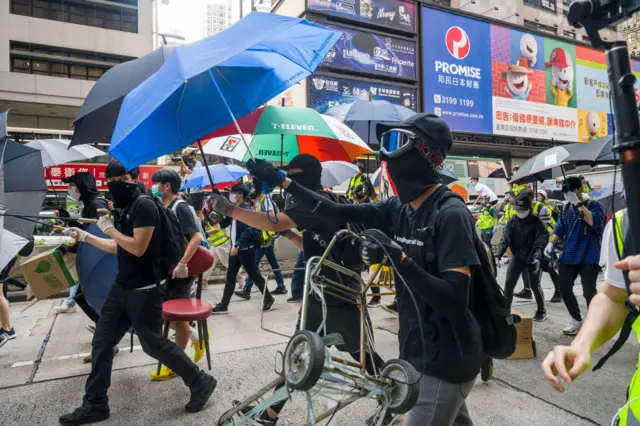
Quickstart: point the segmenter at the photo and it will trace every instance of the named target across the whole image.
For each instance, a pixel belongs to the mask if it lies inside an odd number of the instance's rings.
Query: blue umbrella
[[[193,43],[176,47],[159,70],[125,96],[111,140],[109,153],[119,159],[128,169],[183,147],[207,134],[248,114],[315,71],[329,51],[343,35],[341,31],[330,30],[302,19],[272,14],[253,12],[225,31]]]
[[[76,260],[76,267],[78,275],[78,279],[81,284],[83,292],[88,303],[95,311],[99,313],[115,281],[118,270],[117,256],[101,250],[88,243],[79,243]],[[107,235],[101,232],[97,225],[93,224],[86,230],[93,235],[102,238],[109,238]]]
[[[382,100],[359,100],[352,103],[337,106],[327,110],[324,114],[329,115],[343,122],[352,129],[369,145],[379,145],[377,138],[375,129],[378,122],[400,122],[415,114],[416,112],[408,108]]]
[[[248,170],[236,165],[232,165],[216,164],[218,165],[208,166],[209,171],[213,180],[213,184],[236,181],[240,178],[249,174]],[[210,185],[206,166],[198,168],[194,169],[193,173],[186,179],[180,189],[182,190],[190,188],[202,188]]]

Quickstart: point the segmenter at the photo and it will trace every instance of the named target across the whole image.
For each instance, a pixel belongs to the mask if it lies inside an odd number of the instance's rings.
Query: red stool
[[[163,334],[164,338],[168,338],[170,322],[181,321],[192,321],[197,322],[199,339],[201,349],[204,341],[209,371],[211,368],[211,362],[209,342],[209,336],[207,320],[212,314],[212,305],[204,301],[200,300],[202,288],[202,273],[198,278],[198,285],[196,298],[184,299],[175,299],[164,302],[162,306],[162,316],[164,323]],[[160,374],[161,362],[158,365],[157,374]]]

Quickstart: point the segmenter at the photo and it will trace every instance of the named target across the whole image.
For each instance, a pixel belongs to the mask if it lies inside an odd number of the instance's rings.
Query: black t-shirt
[[[335,233],[347,226],[336,217],[319,215],[303,204],[296,201],[295,198],[291,198],[289,205],[285,208],[284,213],[294,221],[298,230],[302,231],[303,245],[303,249],[305,261],[314,256],[322,256]],[[355,289],[359,285],[353,279],[344,276],[333,269],[327,268],[322,268],[321,274],[327,278],[348,285]],[[341,299],[326,295],[325,298],[327,304],[335,305],[349,303]],[[317,193],[328,199],[332,199],[330,194],[323,191],[317,191]]]
[[[183,201],[179,203],[177,207],[174,206],[179,200],[176,198],[169,204],[168,209],[175,211],[182,230],[184,236],[187,241],[190,239],[191,234],[195,232],[199,233],[200,230],[189,207],[187,203]]]
[[[98,212],[98,209],[108,209],[107,201],[103,198],[98,197],[94,197],[84,208],[82,211],[81,216],[84,218],[98,219],[106,214],[102,212]]]
[[[123,210],[120,216],[115,222],[116,228],[122,233],[127,236],[133,237],[133,229],[151,226],[155,227],[152,238],[146,251],[142,256],[138,257],[130,253],[118,246],[117,252],[118,260],[118,273],[115,281],[124,288],[138,288],[150,285],[158,282],[156,276],[161,275],[153,259],[157,259],[157,249],[160,243],[159,215],[158,208],[151,199],[141,196],[130,207]]]

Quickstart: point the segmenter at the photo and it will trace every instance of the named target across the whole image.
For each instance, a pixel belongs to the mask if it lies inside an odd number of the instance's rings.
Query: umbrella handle
[[[218,85],[211,70],[209,68],[208,72],[212,81],[222,100],[233,121],[234,125],[242,140],[251,158],[251,159],[255,161],[255,157],[252,152],[247,141],[245,139],[241,129],[236,119]]]

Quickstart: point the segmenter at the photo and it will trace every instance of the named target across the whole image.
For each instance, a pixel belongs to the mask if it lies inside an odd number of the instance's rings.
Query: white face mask
[[[73,186],[69,186],[68,189],[68,195],[75,200],[79,200],[81,195],[79,190],[77,187]]]
[[[529,210],[525,211],[516,211],[516,216],[517,214],[518,218],[523,219],[527,218],[529,216],[530,212]]]
[[[228,198],[231,203],[235,203],[236,201],[236,194],[234,193],[229,193],[229,194]]]

